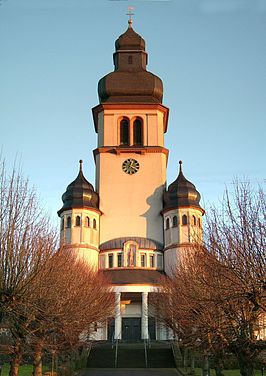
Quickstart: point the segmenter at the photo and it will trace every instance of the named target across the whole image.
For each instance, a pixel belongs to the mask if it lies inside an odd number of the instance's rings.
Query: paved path
[[[96,368],[98,369],[92,368],[88,368],[83,370],[79,373],[79,376],[114,376],[112,375],[121,376],[181,376],[181,375],[176,369],[170,368],[164,368],[160,369],[156,368],[152,368],[148,369],[144,368],[134,368],[136,369],[131,368],[125,369],[121,368],[111,369],[101,368],[103,369]]]

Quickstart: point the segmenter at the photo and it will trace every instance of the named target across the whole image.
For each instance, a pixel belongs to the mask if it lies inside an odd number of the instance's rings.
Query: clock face
[[[131,175],[136,173],[139,169],[140,166],[138,161],[134,159],[130,158],[124,161],[122,165],[122,168],[124,172]]]

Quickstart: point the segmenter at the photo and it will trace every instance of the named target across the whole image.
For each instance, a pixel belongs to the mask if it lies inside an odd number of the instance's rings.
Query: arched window
[[[187,225],[187,217],[188,216],[184,215],[182,217],[182,225]]]
[[[90,218],[87,216],[86,218],[85,225],[88,227],[90,227]]]
[[[80,216],[76,216],[75,224],[76,226],[80,226],[81,224],[81,220]]]
[[[61,221],[61,230],[65,229],[64,228],[64,218],[62,218]]]
[[[193,226],[194,225],[198,224],[196,222],[196,218],[193,214],[192,219]]]
[[[142,145],[143,143],[143,130],[142,121],[140,119],[136,119],[133,124],[133,141],[134,145]]]
[[[120,145],[129,145],[129,120],[125,118],[121,120],[120,125]]]
[[[198,227],[201,227],[201,221],[199,217],[198,220]]]
[[[96,219],[93,219],[93,229],[96,229],[97,227]]]
[[[176,227],[177,225],[177,216],[174,216],[173,219],[173,227]]]
[[[170,220],[168,217],[166,220],[166,229],[169,229],[170,227]]]
[[[133,63],[133,59],[132,55],[129,55],[128,58],[128,64],[132,64]]]
[[[71,218],[69,215],[67,218],[67,223],[66,227],[69,228],[71,227]]]

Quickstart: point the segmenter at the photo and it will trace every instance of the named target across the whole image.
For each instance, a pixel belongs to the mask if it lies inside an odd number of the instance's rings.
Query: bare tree
[[[9,334],[10,341],[0,351],[11,353],[11,363],[10,376],[17,376],[23,353],[26,352],[33,355],[34,371],[35,376],[41,375],[42,369],[42,356],[44,350],[60,351],[74,348],[82,342],[86,342],[88,335],[93,329],[93,322],[99,324],[111,314],[113,309],[113,295],[110,289],[110,284],[99,274],[89,269],[88,265],[77,260],[69,250],[58,249],[58,245],[56,232],[51,228],[46,216],[40,208],[34,191],[29,187],[29,183],[22,176],[21,171],[14,169],[9,177],[6,172],[4,163],[2,163],[0,173],[0,301],[0,324]]]
[[[23,302],[31,289],[31,285],[45,263],[52,255],[55,251],[57,241],[55,233],[49,224],[49,222],[39,206],[34,190],[30,187],[28,181],[24,179],[20,170],[14,167],[10,175],[7,174],[4,161],[0,160],[0,270],[0,323],[12,333],[13,342],[9,349],[13,354],[13,358],[11,364],[11,374],[16,375],[18,371],[18,366],[21,360],[22,352],[21,346],[25,334],[25,330],[23,316],[18,314],[18,308],[23,307]]]
[[[236,181],[233,200],[227,191],[221,208],[212,208],[207,221],[205,236],[205,246],[196,246],[183,259],[183,263],[179,265],[172,279],[166,279],[163,284],[162,293],[159,294],[158,315],[177,333],[179,338],[187,345],[200,347],[203,351],[219,358],[223,349],[234,353],[238,360],[242,376],[254,376],[254,362],[257,356],[266,346],[266,341],[256,339],[256,330],[261,315],[265,315],[266,285],[265,273],[266,269],[265,244],[265,196],[261,189],[255,193],[247,183],[243,184]],[[217,374],[222,375],[221,371],[217,368]],[[162,299],[167,301],[162,304]]]
[[[57,353],[64,351],[76,349],[78,346],[86,344],[89,339],[89,334],[93,331],[96,324],[99,326],[113,313],[114,305],[114,299],[110,285],[100,274],[89,268],[87,264],[77,260],[74,256],[63,250],[54,256],[36,281],[38,285],[30,298],[31,302],[35,302],[35,314],[29,325],[31,342],[34,348],[34,375],[39,376],[42,372],[41,362],[44,350],[53,351]]]

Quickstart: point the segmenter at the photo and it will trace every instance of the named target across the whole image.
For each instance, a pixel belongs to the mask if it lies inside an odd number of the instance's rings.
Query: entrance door
[[[135,342],[141,340],[141,318],[122,318],[122,340]]]

